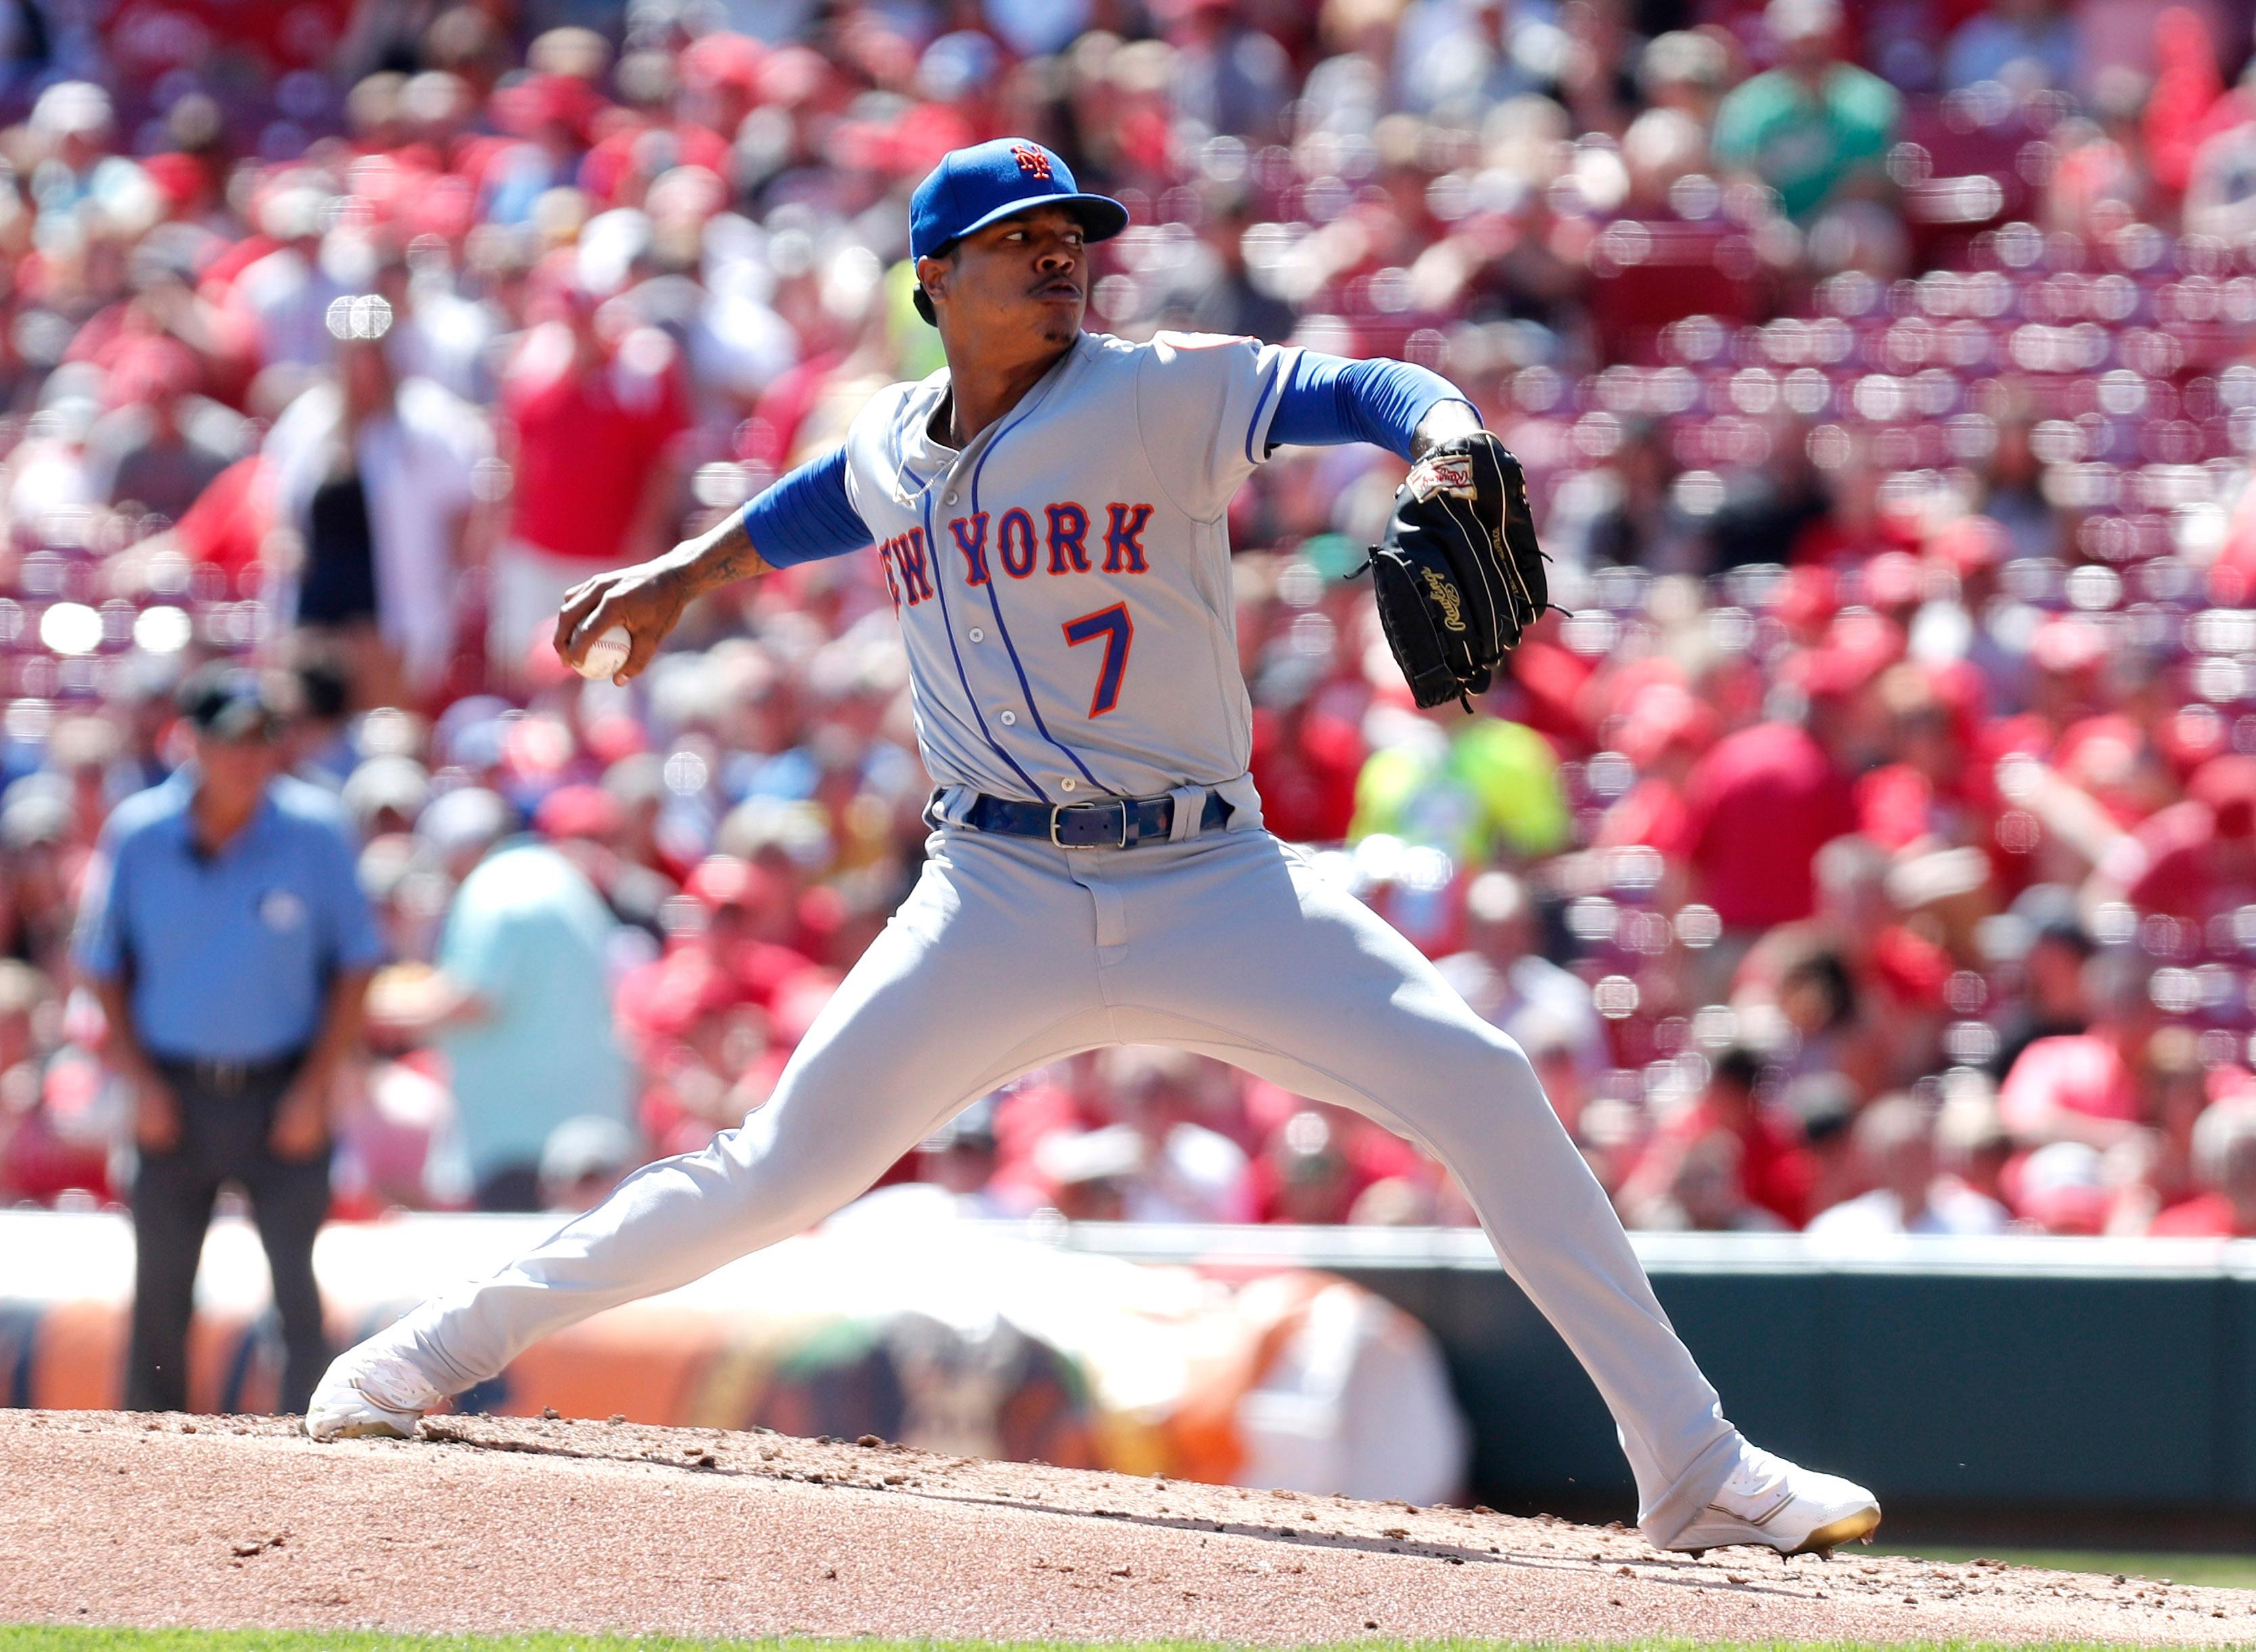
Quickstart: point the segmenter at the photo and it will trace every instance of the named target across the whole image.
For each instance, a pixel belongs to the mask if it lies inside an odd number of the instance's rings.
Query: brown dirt
[[[1626,1529],[931,1456],[906,1448],[595,1422],[432,1418],[424,1440],[310,1444],[290,1420],[0,1410],[0,1620],[217,1627],[369,1627],[405,1631],[635,1630],[655,1633],[1106,1639],[1185,1637],[1283,1645],[1369,1635],[1595,1640],[1670,1635],[1704,1639],[2086,1639],[2190,1643],[2256,1640],[2256,1592],[2187,1588],[1985,1564],[1945,1564],[1845,1550],[1831,1564],[1743,1550],[1663,1558]]]

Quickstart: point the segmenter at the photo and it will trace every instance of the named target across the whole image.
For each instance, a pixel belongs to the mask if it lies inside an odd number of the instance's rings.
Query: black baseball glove
[[[1439,443],[1420,459],[1398,492],[1383,543],[1370,554],[1378,611],[1387,639],[1421,708],[1456,700],[1471,710],[1470,696],[1489,688],[1495,666],[1549,605],[1544,560],[1533,530],[1522,466],[1493,434],[1484,430]]]

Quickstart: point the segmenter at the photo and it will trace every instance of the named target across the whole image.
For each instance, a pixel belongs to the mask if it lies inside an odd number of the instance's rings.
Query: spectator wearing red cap
[[[579,74],[537,70],[497,88],[489,103],[497,124],[514,140],[483,148],[478,181],[483,217],[495,224],[517,225],[531,221],[536,202],[550,189],[574,183],[593,127],[606,102],[588,79]]]
[[[617,798],[602,785],[573,782],[558,787],[543,798],[534,811],[533,830],[575,864],[602,896],[615,918],[660,942],[666,934],[667,902],[678,898],[680,890],[672,878],[620,851],[626,837],[626,814]]]
[[[751,1002],[772,1006],[793,980],[814,967],[790,885],[765,866],[730,856],[716,855],[701,863],[689,878],[684,892],[705,912],[707,922],[701,942]]]

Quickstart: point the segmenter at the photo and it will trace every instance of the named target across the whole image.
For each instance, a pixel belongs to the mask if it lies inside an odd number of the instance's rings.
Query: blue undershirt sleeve
[[[842,447],[790,472],[744,505],[741,517],[754,549],[770,566],[781,568],[848,554],[873,543],[873,538],[852,505],[846,488],[846,454]]]
[[[1407,460],[1416,426],[1435,405],[1447,400],[1469,401],[1470,398],[1436,373],[1410,364],[1385,358],[1356,360],[1304,350],[1281,396],[1268,432],[1268,445],[1337,445],[1356,441],[1371,442]]]

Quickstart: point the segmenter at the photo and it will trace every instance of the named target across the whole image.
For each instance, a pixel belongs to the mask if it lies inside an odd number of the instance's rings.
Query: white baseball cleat
[[[310,1399],[304,1423],[306,1433],[317,1441],[370,1436],[413,1438],[419,1418],[446,1396],[415,1366],[399,1355],[372,1346],[372,1338],[335,1359]]]
[[[1827,1557],[1838,1543],[1869,1539],[1882,1518],[1874,1493],[1844,1479],[1805,1469],[1773,1454],[1749,1446],[1737,1468],[1713,1500],[1666,1549],[1698,1554],[1712,1548],[1746,1544],[1763,1544],[1787,1556],[1814,1552]]]

